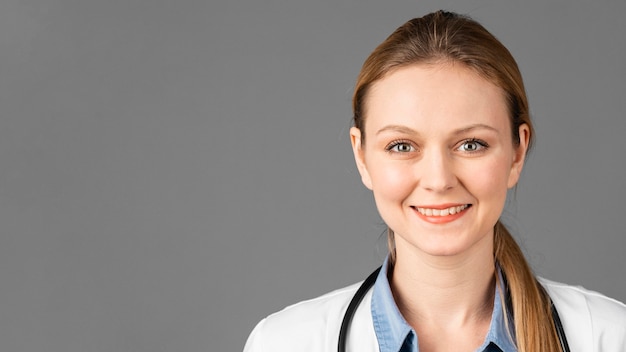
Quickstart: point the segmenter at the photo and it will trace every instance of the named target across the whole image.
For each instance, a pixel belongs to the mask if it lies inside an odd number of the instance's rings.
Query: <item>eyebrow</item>
[[[376,132],[376,136],[384,132],[390,131],[394,132],[398,132],[406,134],[418,134],[418,132],[406,126],[400,125],[387,125],[380,129]]]
[[[494,132],[498,134],[499,134],[499,130],[489,125],[479,123],[477,124],[473,124],[454,131],[454,134],[462,134],[468,132],[470,132],[477,129],[486,129]]]
[[[419,135],[419,132],[413,129],[406,126],[400,125],[387,125],[377,131],[376,136],[384,132],[390,131],[402,133],[407,134],[415,134]],[[490,130],[494,132],[499,133],[497,129],[491,126],[484,124],[479,123],[473,124],[453,131],[453,135],[463,134],[474,130],[481,129],[485,129]]]

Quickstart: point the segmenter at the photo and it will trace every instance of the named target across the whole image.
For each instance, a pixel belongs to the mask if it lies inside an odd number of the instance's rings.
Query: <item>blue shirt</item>
[[[376,335],[381,352],[418,352],[418,338],[416,333],[403,317],[394,301],[389,284],[387,272],[389,256],[384,262],[373,288],[371,304],[371,311]],[[490,326],[484,342],[476,351],[483,352],[516,352],[517,348],[509,337],[513,334],[508,332],[499,292],[501,285],[496,285],[497,289],[494,299],[493,311]],[[500,284],[502,280],[499,274]]]

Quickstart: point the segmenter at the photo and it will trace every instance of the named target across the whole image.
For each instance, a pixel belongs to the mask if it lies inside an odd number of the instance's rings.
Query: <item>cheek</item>
[[[508,160],[499,159],[494,158],[483,163],[470,164],[463,174],[464,176],[462,181],[466,188],[480,199],[487,200],[497,200],[498,203],[503,203],[507,193],[510,170]]]
[[[414,188],[414,181],[411,175],[410,168],[400,165],[382,165],[378,167],[371,173],[372,179],[373,192],[377,202],[382,201],[401,201],[410,195]]]

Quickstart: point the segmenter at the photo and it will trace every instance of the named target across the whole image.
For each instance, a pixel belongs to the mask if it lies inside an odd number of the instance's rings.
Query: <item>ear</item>
[[[520,140],[515,152],[513,163],[511,168],[508,183],[508,187],[510,188],[514,187],[517,183],[519,179],[524,165],[526,154],[528,150],[530,139],[530,127],[526,124],[522,124],[519,128],[519,136]]]
[[[351,142],[357,168],[361,176],[362,182],[368,189],[372,190],[372,185],[370,176],[365,162],[361,131],[355,127],[351,127],[350,132]]]

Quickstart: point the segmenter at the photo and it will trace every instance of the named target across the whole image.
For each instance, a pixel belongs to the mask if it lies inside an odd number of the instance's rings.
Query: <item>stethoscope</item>
[[[349,304],[342,322],[338,342],[338,352],[345,352],[347,333],[352,320],[359,305],[369,290],[374,284],[379,273],[382,267],[379,267],[367,277],[358,289]],[[555,306],[551,299],[551,307],[552,315],[563,352],[570,352],[569,346],[567,340],[560,318]]]

